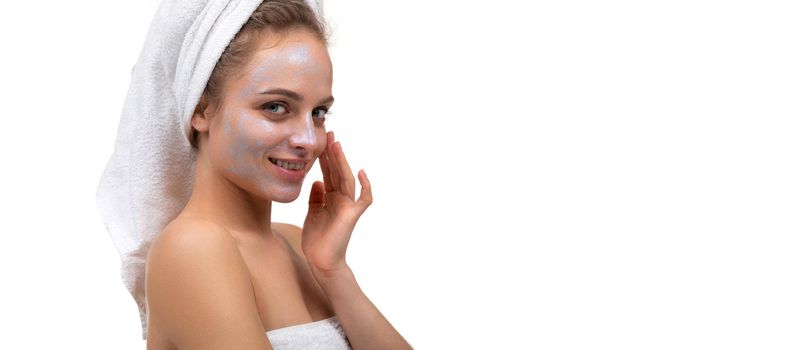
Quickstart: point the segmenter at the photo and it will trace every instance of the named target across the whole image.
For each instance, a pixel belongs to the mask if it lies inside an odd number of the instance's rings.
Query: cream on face
[[[268,158],[307,160],[305,171],[311,168],[315,159],[323,150],[326,143],[326,131],[321,115],[331,102],[320,103],[331,96],[332,68],[326,49],[316,38],[304,31],[292,31],[278,45],[265,49],[258,49],[241,77],[228,84],[218,125],[220,132],[211,128],[210,133],[212,151],[224,175],[240,187],[263,198],[281,202],[290,202],[298,197],[302,182],[290,181],[280,176]],[[301,97],[301,102],[280,94],[263,94],[262,92],[274,89],[285,89],[295,93]]]

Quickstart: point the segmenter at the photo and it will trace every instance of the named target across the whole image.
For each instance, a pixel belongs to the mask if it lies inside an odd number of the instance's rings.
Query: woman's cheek
[[[258,136],[261,132],[248,115],[241,115],[232,119],[231,124],[225,130],[228,141],[229,171],[244,179],[252,179],[261,175],[261,159],[264,148]]]

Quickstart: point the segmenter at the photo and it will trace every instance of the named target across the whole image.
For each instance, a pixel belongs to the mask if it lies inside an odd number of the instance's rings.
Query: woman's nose
[[[291,136],[290,137],[290,146],[294,148],[303,148],[311,151],[315,146],[317,141],[315,131],[315,126],[312,115],[312,112],[309,113],[305,114],[303,118],[299,118],[300,120],[294,124]]]

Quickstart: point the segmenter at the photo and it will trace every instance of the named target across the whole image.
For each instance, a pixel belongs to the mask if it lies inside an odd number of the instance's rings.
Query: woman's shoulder
[[[301,240],[301,235],[302,229],[298,226],[292,224],[276,222],[272,222],[271,225],[273,229],[274,229],[286,239]]]
[[[154,242],[148,254],[146,278],[146,290],[150,329],[153,324],[160,328],[160,332],[169,336],[173,341],[190,346],[201,339],[197,336],[218,329],[223,325],[231,325],[237,329],[246,329],[259,336],[263,331],[255,303],[253,288],[248,270],[234,239],[224,227],[205,220],[174,220],[160,234]],[[234,332],[223,335],[235,337],[238,333]],[[195,321],[191,324],[187,323],[188,318]]]
[[[302,228],[298,226],[291,224],[286,223],[272,222],[271,225],[275,232],[280,235],[281,238],[294,249],[295,252],[301,256],[303,254],[301,247]]]
[[[226,228],[211,221],[200,219],[175,219],[163,229],[154,241],[149,249],[146,261],[146,272],[147,282],[153,282],[157,279],[179,277],[171,275],[181,271],[175,271],[187,266],[189,261],[195,264],[208,263],[217,265],[224,264],[236,265],[230,267],[222,266],[222,268],[238,269],[241,265],[245,265],[238,249],[236,241]]]
[[[166,226],[160,234],[160,236],[167,235],[175,235],[177,232],[186,231],[203,232],[210,232],[214,234],[228,233],[228,230],[221,225],[215,222],[201,218],[195,217],[177,217]]]
[[[148,258],[148,262],[155,258],[159,258],[172,259],[176,257],[175,253],[187,252],[192,253],[198,250],[221,248],[225,249],[230,245],[236,248],[236,242],[227,229],[220,225],[211,221],[200,219],[181,219],[177,218],[169,223],[156,238],[149,249]],[[167,256],[163,256],[159,253],[172,253]]]

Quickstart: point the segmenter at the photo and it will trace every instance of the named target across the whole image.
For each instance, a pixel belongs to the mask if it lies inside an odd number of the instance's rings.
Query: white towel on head
[[[210,75],[223,51],[262,0],[162,0],[149,29],[144,46],[132,71],[130,83],[120,120],[115,148],[100,180],[96,195],[96,199],[102,219],[121,257],[121,274],[125,285],[134,298],[139,310],[142,327],[142,338],[146,340],[147,324],[145,293],[145,264],[148,250],[154,238],[185,206],[192,191],[196,151],[190,144],[191,130],[190,119]],[[322,16],[321,0],[305,0],[318,15]]]

